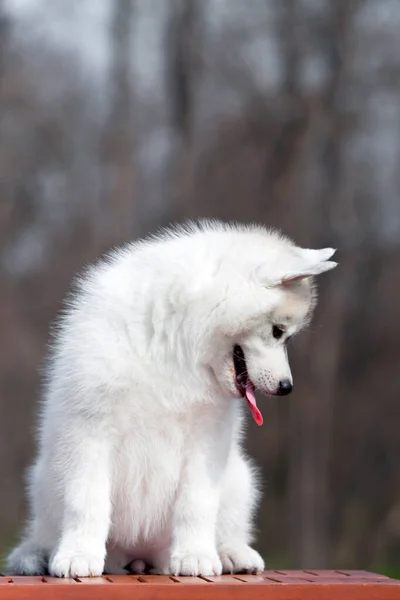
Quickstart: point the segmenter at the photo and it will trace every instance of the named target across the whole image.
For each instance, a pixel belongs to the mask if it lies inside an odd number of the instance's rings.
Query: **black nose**
[[[279,382],[278,393],[278,395],[286,395],[292,392],[293,387],[292,383],[288,380],[283,380]]]

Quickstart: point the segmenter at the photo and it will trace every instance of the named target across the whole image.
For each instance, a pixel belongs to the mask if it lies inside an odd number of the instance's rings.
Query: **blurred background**
[[[337,246],[340,268],[320,279],[320,303],[311,327],[292,344],[291,352],[296,392],[287,399],[263,398],[264,427],[249,424],[248,448],[261,467],[265,490],[258,521],[258,547],[270,567],[375,569],[400,576],[400,183],[400,2],[393,0],[0,0],[0,549],[5,551],[14,541],[25,513],[23,474],[34,453],[34,423],[40,389],[39,372],[50,330],[75,272],[110,248],[174,221],[192,217],[212,217],[277,226],[305,247]]]

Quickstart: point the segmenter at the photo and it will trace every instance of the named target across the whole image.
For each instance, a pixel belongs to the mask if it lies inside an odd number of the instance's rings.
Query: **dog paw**
[[[87,577],[102,576],[104,565],[104,557],[99,555],[80,552],[66,552],[58,551],[49,563],[49,572],[51,576],[60,577]]]
[[[171,556],[169,568],[169,574],[177,576],[204,576],[208,577],[221,575],[222,571],[222,565],[217,553],[212,551],[207,552],[191,553],[175,553]]]
[[[42,575],[46,573],[46,565],[44,553],[28,544],[24,543],[13,551],[9,556],[6,563],[7,565],[7,570],[12,573],[22,575]]]
[[[223,569],[223,573],[259,573],[263,571],[265,566],[263,560],[256,550],[245,544],[227,544],[219,547],[219,554]]]

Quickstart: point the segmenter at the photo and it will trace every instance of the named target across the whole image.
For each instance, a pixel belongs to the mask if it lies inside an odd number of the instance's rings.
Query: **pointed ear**
[[[335,250],[331,248],[327,248],[321,250],[299,249],[299,266],[291,269],[273,284],[276,286],[281,285],[289,285],[303,279],[315,276],[332,269],[338,266],[336,262],[327,260],[335,253]]]
[[[320,249],[316,250],[314,249],[296,248],[301,258],[309,263],[314,264],[325,261],[328,261],[335,253],[337,249],[329,248]]]

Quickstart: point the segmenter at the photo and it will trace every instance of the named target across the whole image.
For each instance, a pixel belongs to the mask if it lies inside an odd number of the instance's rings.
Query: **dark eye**
[[[282,336],[284,332],[284,331],[281,327],[274,325],[272,330],[273,336],[276,339],[280,339]]]

